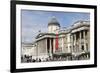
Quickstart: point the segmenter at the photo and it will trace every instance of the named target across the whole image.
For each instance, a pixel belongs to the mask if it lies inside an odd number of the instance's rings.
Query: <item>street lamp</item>
[[[38,59],[38,43],[35,44],[36,52],[36,59]]]

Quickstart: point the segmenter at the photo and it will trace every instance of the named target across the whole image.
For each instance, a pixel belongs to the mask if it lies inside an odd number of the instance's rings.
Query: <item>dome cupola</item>
[[[52,17],[48,24],[48,32],[51,33],[58,33],[59,29],[60,29],[60,25],[58,21],[57,21],[55,17]]]
[[[49,21],[48,26],[53,25],[59,26],[60,28],[60,25],[58,21],[57,21],[55,17],[51,17],[53,18]]]

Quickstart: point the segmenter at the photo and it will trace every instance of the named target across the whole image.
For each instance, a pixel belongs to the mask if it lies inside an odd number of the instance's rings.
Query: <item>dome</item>
[[[48,26],[52,25],[56,25],[60,27],[60,25],[58,21],[57,21],[55,17],[54,17],[49,21]]]

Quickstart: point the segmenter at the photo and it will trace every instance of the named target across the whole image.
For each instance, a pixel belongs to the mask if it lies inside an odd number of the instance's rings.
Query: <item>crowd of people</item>
[[[90,58],[86,58],[86,55],[80,56],[70,56],[72,55],[68,56],[60,56],[62,55],[58,56],[51,56],[53,57],[50,56],[46,58],[32,58],[32,56],[25,55],[21,57],[21,62],[24,63],[37,62],[43,62],[56,61],[62,61],[75,60],[83,60],[88,59]]]
[[[32,56],[29,56],[25,55],[21,57],[21,62],[25,62],[23,63],[27,62],[25,63],[36,62],[42,62],[55,61],[65,61],[70,59],[70,57],[50,57],[50,56],[46,58],[32,58]]]

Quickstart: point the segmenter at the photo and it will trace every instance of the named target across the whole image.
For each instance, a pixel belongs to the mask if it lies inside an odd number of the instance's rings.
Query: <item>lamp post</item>
[[[37,60],[38,58],[38,41],[36,45],[37,45]]]
[[[38,58],[38,43],[35,44],[36,52],[36,61]]]

